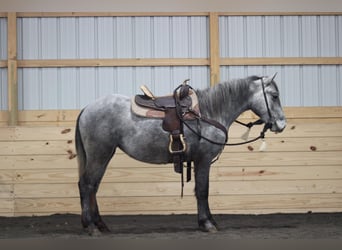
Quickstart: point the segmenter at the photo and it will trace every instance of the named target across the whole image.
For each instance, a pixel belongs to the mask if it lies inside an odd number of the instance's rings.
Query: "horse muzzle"
[[[272,132],[276,132],[278,133],[282,132],[285,128],[287,124],[286,119],[280,119],[282,120],[277,120],[272,123],[272,125],[270,129]]]

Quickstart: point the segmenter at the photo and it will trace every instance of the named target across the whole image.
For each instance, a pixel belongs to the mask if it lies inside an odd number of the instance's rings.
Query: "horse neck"
[[[219,122],[228,127],[237,119],[239,115],[248,109],[248,102],[250,97],[250,93],[247,80],[237,80],[235,81],[227,82],[218,84],[213,87],[203,90],[197,91],[201,113],[202,115]]]

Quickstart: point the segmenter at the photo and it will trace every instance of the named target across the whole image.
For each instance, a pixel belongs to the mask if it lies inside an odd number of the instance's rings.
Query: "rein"
[[[227,130],[223,125],[218,122],[204,117],[198,116],[197,119],[205,122],[221,130],[225,135],[225,142],[221,143],[221,142],[214,141],[202,135],[193,129],[187,122],[182,119],[183,122],[186,127],[195,134],[201,139],[203,139],[213,144],[223,146],[237,146],[246,144],[257,141],[257,140],[265,138],[265,134],[268,129],[270,129],[272,125],[269,123],[265,123],[264,127],[260,133],[258,137],[245,141],[237,143],[227,143],[228,139],[228,134]],[[248,129],[252,128],[255,125],[260,125],[264,123],[261,119],[257,120],[258,121],[248,123],[248,124],[243,123],[237,120],[235,120],[235,122],[248,128]],[[196,115],[193,111],[192,113]]]
[[[266,122],[259,136],[250,140],[245,141],[237,143],[227,143],[228,139],[228,133],[226,128],[220,123],[216,121],[202,116],[196,112],[192,110],[188,110],[195,115],[197,119],[205,122],[221,130],[225,135],[225,142],[223,143],[215,141],[212,140],[206,137],[201,135],[202,134],[196,131],[180,116],[179,117],[187,128],[195,134],[201,139],[203,139],[211,143],[216,145],[227,146],[237,146],[246,144],[257,141],[257,140],[266,138],[265,137],[265,132],[272,127],[272,123]],[[264,98],[269,118],[272,119],[272,115],[269,106],[265,90],[264,82],[262,77],[260,77],[263,93]],[[265,123],[260,119],[259,120],[245,124],[237,120],[235,120],[235,122],[246,127],[250,129],[255,125],[260,125]]]

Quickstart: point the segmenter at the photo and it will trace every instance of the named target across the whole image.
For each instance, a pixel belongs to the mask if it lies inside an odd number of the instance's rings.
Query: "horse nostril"
[[[276,125],[278,129],[279,132],[281,132],[285,129],[286,125],[287,125],[286,120],[278,120],[277,122],[276,120]]]

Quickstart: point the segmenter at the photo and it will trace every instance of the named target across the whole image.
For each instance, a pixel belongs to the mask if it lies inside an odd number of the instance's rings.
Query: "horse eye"
[[[279,97],[278,93],[272,93],[272,98],[274,99],[278,99]]]

